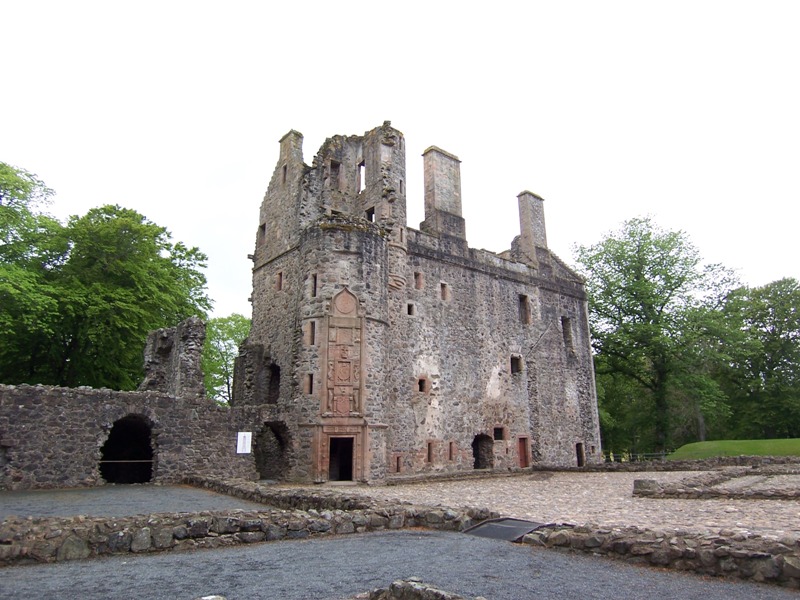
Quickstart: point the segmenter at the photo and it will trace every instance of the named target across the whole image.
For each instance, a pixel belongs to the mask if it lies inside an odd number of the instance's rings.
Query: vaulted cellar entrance
[[[118,420],[114,423],[107,439],[101,449],[101,458],[99,466],[101,476],[108,483],[115,483],[126,484],[151,482],[153,474],[153,461],[154,455],[152,443],[152,430],[146,418],[140,415],[129,415]]]
[[[290,438],[288,427],[283,421],[276,422],[265,422],[261,430],[256,434],[254,446],[254,455],[257,469],[260,479],[283,479],[288,471],[288,453]]]
[[[494,467],[494,442],[491,436],[480,434],[474,437],[472,444],[474,462],[474,469],[490,469]]]
[[[351,437],[332,437],[329,439],[330,447],[330,456],[328,474],[328,479],[332,481],[353,481],[353,445],[354,439]]]

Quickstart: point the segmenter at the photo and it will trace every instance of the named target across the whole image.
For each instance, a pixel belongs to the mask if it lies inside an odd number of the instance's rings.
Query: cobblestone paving
[[[603,526],[640,526],[649,528],[715,532],[727,530],[765,534],[800,536],[800,502],[788,500],[739,500],[735,499],[693,500],[636,498],[632,496],[633,480],[638,479],[653,479],[666,484],[697,476],[698,472],[581,473],[541,472],[531,475],[389,486],[359,486],[343,488],[379,499],[394,499],[421,504],[437,504],[456,507],[467,506],[488,507],[506,516],[542,522],[593,523]],[[789,478],[777,479],[788,486],[796,486],[796,480]]]

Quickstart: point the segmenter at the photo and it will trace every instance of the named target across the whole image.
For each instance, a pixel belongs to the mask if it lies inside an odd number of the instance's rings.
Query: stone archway
[[[472,445],[474,464],[474,469],[490,469],[494,467],[494,442],[491,436],[483,434],[477,434],[473,440]]]
[[[290,443],[290,435],[287,425],[281,421],[265,422],[261,430],[256,434],[254,446],[254,453],[257,469],[260,479],[272,479],[277,480],[285,478],[289,467],[288,459]]]
[[[133,483],[146,483],[151,481],[153,477],[154,454],[152,442],[152,429],[147,419],[140,415],[127,415],[114,423],[107,439],[101,449],[101,458],[99,466],[101,476],[108,483],[128,484]]]

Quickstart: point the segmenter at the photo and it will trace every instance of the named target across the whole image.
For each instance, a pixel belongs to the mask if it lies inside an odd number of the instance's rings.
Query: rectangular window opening
[[[277,291],[281,291],[283,288],[283,275],[282,271],[276,274],[275,287]]]
[[[399,182],[399,191],[402,196],[404,193],[404,183],[402,179],[400,179]]]
[[[262,223],[259,227],[258,232],[258,243],[259,245],[263,245],[265,243],[266,239],[266,223]]]
[[[410,317],[415,315],[415,305],[412,303],[408,303],[407,306],[407,313]]]
[[[419,272],[415,272],[414,275],[414,281],[415,289],[423,289],[424,285],[424,278],[423,273]]]
[[[433,442],[428,442],[427,445],[427,453],[426,462],[431,463],[433,462]]]
[[[305,391],[306,394],[313,394],[314,390],[314,377],[312,373],[306,374]]]
[[[282,179],[281,184],[285,184],[287,180],[287,175],[288,169],[287,165],[283,165],[282,170]]]
[[[531,316],[529,299],[527,295],[520,294],[518,298],[519,304],[518,302],[519,319],[522,324],[530,324],[531,320]]]
[[[418,391],[424,393],[428,391],[427,380],[424,378],[419,378],[417,384]]]
[[[504,428],[502,427],[495,427],[493,430],[493,437],[495,441],[502,441],[504,438]]]
[[[449,301],[450,299],[450,289],[448,285],[448,284],[442,282],[440,285],[440,289],[441,299],[445,301]]]
[[[339,190],[340,188],[339,182],[340,178],[340,163],[331,159],[330,165],[329,188]]]
[[[400,474],[402,465],[402,460],[400,456],[397,456],[396,459],[395,472]]]
[[[309,326],[309,336],[308,334],[309,345],[315,345],[316,341],[316,321],[310,321]]]
[[[312,274],[311,277],[311,296],[312,298],[317,296],[317,289],[318,279],[317,274]]]
[[[448,460],[450,461],[454,461],[456,456],[456,446],[455,442],[451,441],[449,444],[448,453]]]
[[[365,162],[363,161],[358,164],[358,193],[362,192],[366,187],[365,166]]]
[[[371,208],[366,210],[365,212],[365,216],[367,220],[371,222],[375,222],[375,208],[373,207]]]
[[[572,330],[571,323],[571,318],[562,315],[561,319],[562,331],[564,343],[565,350],[569,353],[574,353]]]
[[[522,356],[516,356],[512,355],[510,359],[510,367],[512,375],[521,373],[523,369]]]

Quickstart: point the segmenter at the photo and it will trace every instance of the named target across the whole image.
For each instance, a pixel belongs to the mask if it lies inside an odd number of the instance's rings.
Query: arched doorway
[[[254,451],[256,466],[260,479],[280,479],[284,478],[288,469],[288,453],[290,437],[288,428],[284,422],[266,422],[255,438]]]
[[[153,463],[152,430],[146,418],[139,415],[129,415],[118,420],[114,423],[107,439],[101,449],[100,474],[107,483],[145,483],[152,481],[153,471]]]
[[[490,436],[483,434],[478,434],[473,440],[472,445],[474,464],[474,469],[490,469],[494,467],[494,441]]]

